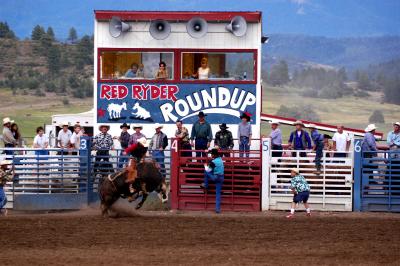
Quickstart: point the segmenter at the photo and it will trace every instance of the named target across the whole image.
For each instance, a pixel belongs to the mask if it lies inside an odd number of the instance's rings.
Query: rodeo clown
[[[208,190],[209,186],[208,187],[209,179],[210,179],[215,183],[216,191],[215,190],[216,198],[216,204],[215,211],[216,213],[220,213],[221,196],[221,192],[223,184],[224,178],[224,164],[219,152],[217,148],[213,148],[208,152],[211,153],[212,160],[208,165],[204,164],[205,169],[204,174],[204,183],[201,184],[201,187],[206,190]]]
[[[124,150],[123,155],[130,155],[131,157],[129,165],[125,168],[128,173],[128,177],[125,182],[129,184],[129,188],[132,195],[135,191],[133,187],[133,183],[137,177],[137,164],[141,162],[145,156],[148,150],[148,144],[146,138],[142,137],[142,138],[138,139],[136,143],[134,143],[129,146]],[[129,196],[127,200],[132,201],[133,200],[133,196]]]
[[[14,176],[14,172],[12,169],[8,171],[8,166],[13,162],[4,160],[0,162],[0,214],[6,216],[7,214],[7,209],[5,209],[5,206],[7,202],[7,199],[4,191],[4,187],[7,182],[12,181],[12,180]]]

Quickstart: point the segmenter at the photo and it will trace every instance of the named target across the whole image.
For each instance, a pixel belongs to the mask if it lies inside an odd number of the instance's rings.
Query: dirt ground
[[[12,213],[7,217],[0,217],[1,234],[0,241],[0,265],[151,265],[285,265],[306,264],[355,265],[400,264],[400,214],[358,213],[316,213],[310,218],[305,217],[304,213],[299,213],[294,220],[286,220],[283,212],[250,213],[226,213],[219,215],[201,212],[156,212],[142,211],[128,217],[113,219],[100,217],[98,210],[90,209],[85,211],[50,214],[26,214]]]

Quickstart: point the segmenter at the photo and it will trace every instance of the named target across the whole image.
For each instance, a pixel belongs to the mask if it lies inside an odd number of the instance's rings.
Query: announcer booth
[[[261,47],[261,12],[154,12],[132,11],[95,11],[94,37],[95,69],[95,120],[96,124],[108,124],[112,135],[117,136],[120,131],[120,125],[125,122],[129,124],[141,124],[145,135],[150,138],[154,133],[154,124],[158,123],[164,126],[163,131],[170,138],[174,138],[176,127],[175,122],[180,119],[190,131],[193,123],[197,120],[199,111],[203,111],[212,127],[213,135],[218,131],[220,123],[226,123],[236,139],[241,113],[248,112],[252,114],[251,122],[254,140],[260,138],[261,88],[260,77]],[[254,142],[255,149],[259,149],[259,143]]]

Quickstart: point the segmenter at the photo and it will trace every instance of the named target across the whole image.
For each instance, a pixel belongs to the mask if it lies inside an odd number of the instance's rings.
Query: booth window
[[[184,80],[221,80],[254,81],[254,54],[251,52],[236,52],[222,53],[218,52],[198,53],[183,52],[182,55],[182,59],[181,78]]]
[[[101,51],[101,63],[100,78],[105,79],[172,79],[174,75],[173,52],[138,52],[116,51]],[[165,67],[161,67],[159,66],[161,62],[165,63]]]

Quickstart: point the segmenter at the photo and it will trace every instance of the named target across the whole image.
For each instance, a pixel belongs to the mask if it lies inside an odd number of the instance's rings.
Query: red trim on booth
[[[207,21],[230,21],[233,17],[237,16],[241,16],[245,18],[247,22],[261,22],[261,11],[247,12],[241,12],[237,11],[229,12],[201,11],[202,12],[192,11],[175,11],[171,12],[167,11],[129,11],[95,10],[95,20],[110,20],[114,16],[120,17],[121,20],[130,21],[149,21],[158,19],[162,19],[172,21],[187,21],[196,16],[199,16],[203,18]]]

